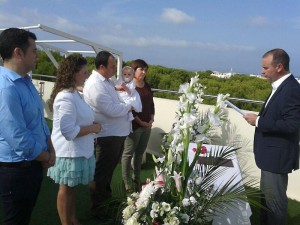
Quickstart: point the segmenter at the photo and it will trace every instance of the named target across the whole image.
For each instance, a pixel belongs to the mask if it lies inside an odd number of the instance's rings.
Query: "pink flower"
[[[156,176],[157,176],[155,179],[154,184],[159,187],[164,187],[165,185],[165,178],[163,173],[162,170],[158,170],[158,169],[159,168],[155,167],[156,172]]]
[[[192,151],[195,152],[198,150],[195,148],[193,148]]]
[[[144,189],[150,182],[150,180],[151,179],[147,178],[145,183],[146,184],[142,185],[142,189]]]
[[[165,186],[165,182],[163,181],[154,181],[155,186],[160,187],[164,187]]]
[[[207,152],[207,148],[205,146],[201,146],[201,154],[206,154]]]

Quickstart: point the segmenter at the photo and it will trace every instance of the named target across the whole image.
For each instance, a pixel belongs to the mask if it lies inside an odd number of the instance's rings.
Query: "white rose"
[[[171,207],[169,203],[163,202],[162,205],[163,210],[167,212],[170,211]]]
[[[188,198],[184,198],[182,201],[183,206],[189,206],[190,204],[189,199]]]
[[[134,207],[130,205],[131,206],[128,206],[123,210],[122,215],[123,213],[123,218],[127,220],[128,219],[130,218],[135,211],[135,208]]]
[[[195,197],[191,196],[190,199],[190,201],[192,205],[196,204],[197,201],[196,201]]]
[[[136,218],[134,217],[132,217],[127,220],[125,225],[139,225],[139,224]]]

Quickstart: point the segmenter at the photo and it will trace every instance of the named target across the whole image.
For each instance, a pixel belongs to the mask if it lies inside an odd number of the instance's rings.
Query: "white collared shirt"
[[[101,74],[94,70],[90,76],[85,83],[83,91],[85,101],[88,103],[93,110],[95,114],[95,121],[101,124],[102,129],[98,135],[98,137],[117,136],[126,136],[129,134],[130,130],[131,121],[127,121],[127,116],[131,106],[127,104],[121,102],[115,89],[115,85],[113,81],[109,79],[104,78]]]
[[[269,101],[272,97],[274,93],[275,93],[277,89],[284,81],[285,80],[292,74],[290,73],[288,74],[287,74],[283,76],[277,80],[272,83],[272,90],[271,94],[268,99],[264,107],[266,107]],[[260,117],[258,116],[256,120],[255,126],[258,127],[258,121]]]
[[[265,107],[266,107],[269,101],[272,97],[274,93],[275,93],[277,89],[283,82],[285,80],[292,74],[290,72],[289,74],[285,75],[272,83],[272,90],[271,94],[268,99],[265,105]]]

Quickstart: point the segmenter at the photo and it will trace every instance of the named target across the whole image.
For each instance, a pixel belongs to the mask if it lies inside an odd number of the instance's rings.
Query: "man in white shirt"
[[[262,58],[262,73],[267,80],[271,82],[273,91],[258,115],[252,113],[248,113],[244,115],[245,120],[251,125],[256,127],[254,137],[254,152],[256,164],[261,170],[261,181],[260,185],[263,195],[262,202],[264,206],[268,208],[268,211],[263,210],[261,214],[261,224],[270,225],[285,225],[287,216],[288,202],[286,192],[288,184],[288,174],[295,170],[299,169],[299,138],[300,116],[300,86],[296,79],[289,71],[289,63],[290,59],[288,54],[282,49],[273,49],[264,54]]]
[[[92,208],[91,207],[92,214],[102,220],[102,221],[109,220],[105,210],[105,204],[111,197],[111,188],[110,186],[113,173],[122,154],[124,141],[130,130],[130,121],[127,121],[128,112],[132,110],[130,105],[121,102],[116,91],[114,82],[110,78],[116,73],[116,64],[114,56],[110,53],[106,51],[100,51],[95,58],[95,69],[85,83],[83,91],[85,101],[88,103],[95,113],[95,122],[100,123],[102,127],[101,131],[98,135],[96,147],[96,167],[94,179],[94,184],[91,188]]]

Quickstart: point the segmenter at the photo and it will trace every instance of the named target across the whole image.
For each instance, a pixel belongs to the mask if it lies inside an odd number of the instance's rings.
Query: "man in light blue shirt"
[[[54,165],[55,161],[55,154],[50,137],[50,132],[44,119],[43,108],[40,97],[31,80],[27,73],[35,68],[37,57],[37,50],[35,42],[36,38],[35,34],[21,29],[13,28],[8,28],[0,34],[0,55],[3,61],[3,66],[0,67],[0,173],[0,193],[3,206],[3,224],[29,224],[31,214],[39,192],[43,176],[43,167],[47,168]]]

